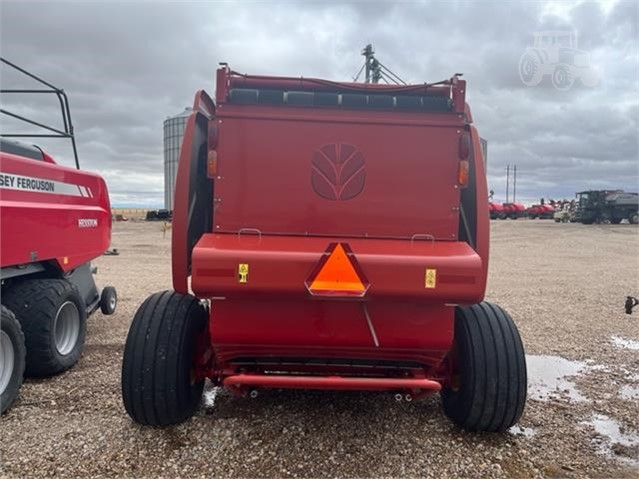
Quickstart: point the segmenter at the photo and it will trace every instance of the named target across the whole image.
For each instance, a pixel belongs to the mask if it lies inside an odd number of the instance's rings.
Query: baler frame
[[[501,431],[518,421],[525,402],[525,361],[521,341],[512,320],[502,308],[483,301],[488,269],[489,245],[488,191],[481,143],[465,98],[466,82],[457,75],[440,83],[401,86],[342,83],[316,79],[241,75],[224,66],[218,70],[215,102],[203,91],[198,91],[185,131],[176,184],[172,250],[173,290],[154,294],[138,309],[127,341],[123,371],[123,398],[128,413],[139,423],[159,425],[176,423],[194,413],[206,378],[240,396],[262,387],[391,391],[412,400],[441,390],[446,413],[464,428]],[[334,164],[347,165],[359,173],[364,158],[370,181],[340,198],[342,190],[322,189],[313,182],[321,157]],[[171,390],[182,391],[173,399],[160,389],[151,392],[154,409],[149,408],[146,374],[170,359],[155,356],[147,344],[150,336],[163,343],[158,350],[180,351],[170,366],[189,370],[189,381],[171,376]],[[387,159],[396,158],[401,171],[392,183],[384,182]],[[286,172],[285,186],[267,177],[276,168]],[[482,374],[494,376],[506,386],[493,391]],[[191,332],[174,339],[165,335],[168,328]],[[326,274],[334,254],[343,265]],[[500,412],[495,412],[483,397],[492,394]],[[385,219],[381,225],[370,219],[373,211]],[[288,136],[294,138],[286,149],[278,149]],[[340,186],[342,170],[332,170]],[[383,152],[393,140],[398,149]],[[321,273],[322,288],[312,286]],[[394,198],[395,209],[389,210],[388,198]],[[292,211],[281,206],[296,201]],[[274,207],[262,207],[266,197]],[[468,386],[480,379],[480,386]]]

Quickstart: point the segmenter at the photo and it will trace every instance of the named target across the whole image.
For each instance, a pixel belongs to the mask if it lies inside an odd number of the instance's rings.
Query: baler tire
[[[115,313],[117,306],[117,292],[115,288],[111,286],[107,286],[102,289],[100,300],[100,307],[102,314],[107,315],[111,315]]]
[[[13,311],[20,324],[25,337],[26,353],[25,376],[36,377],[51,376],[67,370],[76,364],[80,357],[83,349],[86,335],[86,305],[75,285],[65,279],[27,279],[12,286],[3,294],[2,303]],[[59,320],[63,326],[58,329]]]
[[[445,414],[460,427],[467,430],[493,432],[504,431],[516,424],[521,416],[526,402],[527,384],[526,363],[524,349],[520,336],[512,319],[501,307],[487,302],[483,302],[466,308],[457,307],[455,314],[455,342],[457,353],[458,388],[444,387],[441,394]]]
[[[0,414],[4,414],[13,403],[17,397],[23,381],[26,359],[26,351],[24,335],[19,322],[8,308],[1,305],[0,331]]]
[[[193,381],[191,372],[197,335],[207,327],[207,311],[195,297],[171,291],[165,291],[149,296],[138,309],[131,324],[125,346],[122,369],[122,391],[123,401],[126,411],[133,420],[143,425],[166,426],[183,422],[194,414],[199,404],[203,390],[204,380]]]

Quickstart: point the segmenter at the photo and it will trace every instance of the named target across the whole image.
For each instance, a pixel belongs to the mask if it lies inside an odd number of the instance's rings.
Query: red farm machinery
[[[540,203],[531,206],[526,209],[526,214],[528,218],[533,219],[554,219],[555,209],[551,204],[546,203],[542,200]]]
[[[0,140],[0,270],[1,287],[0,370],[0,409],[4,413],[16,398],[25,374],[29,376],[46,376],[62,372],[73,366],[79,359],[84,345],[87,317],[100,308],[105,315],[115,312],[117,299],[115,289],[109,286],[99,291],[94,280],[90,261],[102,255],[109,246],[111,233],[111,214],[107,186],[100,176],[80,170],[67,97],[64,91],[1,58],[5,68],[30,78],[40,86],[36,89],[1,89],[2,96],[33,95],[42,100],[47,94],[56,96],[62,111],[62,127],[47,125],[5,109],[4,101],[0,112],[5,119],[11,118],[22,126],[38,127],[38,133],[6,133],[4,120]],[[7,139],[7,137],[37,137],[66,138],[71,140],[77,169],[60,165],[40,147]]]
[[[502,204],[502,211],[499,217],[501,219],[507,219],[509,218],[515,220],[526,216],[526,208],[523,204],[515,202],[508,202]]]
[[[490,219],[496,219],[501,218],[503,213],[504,213],[504,207],[502,203],[497,202],[493,201],[489,201],[489,213]]]
[[[172,290],[150,295],[135,314],[126,343],[122,371],[122,393],[126,411],[137,423],[165,426],[183,421],[196,412],[206,378],[237,395],[256,395],[261,388],[283,388],[384,391],[409,401],[440,392],[445,413],[458,425],[469,430],[503,431],[519,421],[526,400],[526,367],[523,345],[512,318],[499,306],[484,301],[489,260],[489,215],[485,172],[480,139],[465,99],[466,83],[459,75],[438,83],[401,86],[236,74],[225,65],[218,70],[215,102],[203,91],[198,91],[186,128],[178,167],[172,234]]]

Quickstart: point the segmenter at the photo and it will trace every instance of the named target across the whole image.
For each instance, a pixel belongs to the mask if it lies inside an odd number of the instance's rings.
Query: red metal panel
[[[216,212],[216,231],[237,231],[243,228],[254,228],[266,233],[409,238],[416,234],[428,234],[443,240],[455,240],[458,229],[459,192],[457,188],[458,144],[461,122],[456,115],[425,115],[376,112],[315,110],[302,114],[299,109],[224,105],[218,109],[219,141],[217,151],[219,177],[215,180]],[[347,191],[344,186],[346,180],[363,183]]]
[[[337,239],[314,237],[263,236],[227,234],[207,234],[202,237],[193,251],[193,268],[192,289],[198,297],[224,296],[233,297],[266,294],[293,295],[300,297],[309,297],[305,284],[326,251],[326,246]],[[485,274],[481,258],[466,242],[439,242],[422,240],[383,240],[350,238],[347,242],[370,286],[365,297],[398,297],[449,302],[473,302],[483,295],[482,279]],[[434,288],[425,288],[426,269],[435,269],[438,279]],[[238,282],[238,264],[249,264],[249,273],[246,283]]]
[[[216,348],[225,345],[243,345],[291,347],[326,348],[346,347],[365,348],[374,346],[360,302],[345,301],[301,301],[265,299],[248,302],[228,299],[213,302],[211,333]]]
[[[69,271],[101,255],[109,246],[111,235],[111,214],[107,188],[103,179],[96,174],[65,167],[46,161],[38,161],[0,152],[0,173],[3,177],[3,185],[0,189],[0,228],[2,232],[0,261],[2,267],[18,265],[49,260],[55,261],[63,271]],[[48,192],[32,190],[24,183],[25,179],[36,179],[55,183]],[[17,176],[21,177],[20,187]]]
[[[255,298],[251,301],[226,299],[212,301],[210,332],[218,366],[222,368],[229,360],[242,356],[267,356],[354,358],[400,360],[414,360],[422,363],[436,365],[441,360],[452,344],[454,319],[453,307],[429,303],[372,301],[368,302],[328,300],[321,301],[262,298]],[[368,313],[369,325],[364,307]]]

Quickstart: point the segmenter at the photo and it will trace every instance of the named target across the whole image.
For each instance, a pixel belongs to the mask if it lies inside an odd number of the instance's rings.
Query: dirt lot
[[[639,477],[639,310],[632,317],[622,313],[625,295],[639,295],[639,228],[629,225],[586,226],[545,221],[493,221],[491,270],[488,297],[509,310],[520,328],[527,351],[529,371],[529,401],[520,425],[504,435],[472,434],[457,430],[443,415],[438,397],[400,405],[389,394],[272,391],[262,393],[257,400],[235,399],[225,393],[208,395],[195,418],[180,426],[166,429],[143,428],[133,423],[125,413],[120,397],[120,373],[123,345],[133,313],[148,294],[170,287],[169,235],[164,239],[160,224],[116,223],[112,243],[122,254],[98,259],[98,283],[116,285],[121,300],[116,316],[104,317],[98,312],[89,320],[87,345],[80,363],[66,374],[45,380],[26,380],[17,403],[0,421],[0,474],[6,476],[231,476],[235,477],[332,476],[337,477],[406,476],[461,477]]]

